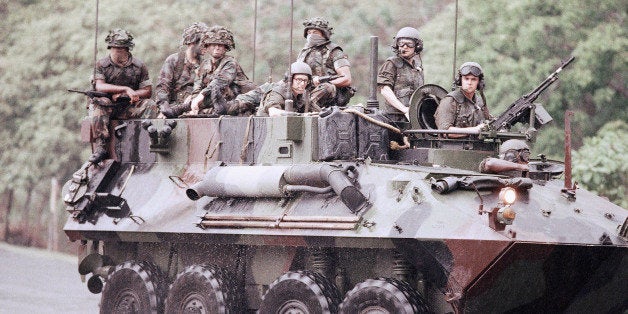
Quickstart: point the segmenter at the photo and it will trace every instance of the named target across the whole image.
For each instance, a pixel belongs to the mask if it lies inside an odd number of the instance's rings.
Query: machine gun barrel
[[[562,62],[561,66],[552,73],[541,83],[533,90],[529,93],[522,96],[510,105],[509,108],[489,123],[490,127],[497,130],[501,129],[508,128],[513,124],[520,120],[523,115],[531,108],[533,102],[537,99],[540,94],[557,80],[560,72],[576,58],[572,55],[568,60]]]

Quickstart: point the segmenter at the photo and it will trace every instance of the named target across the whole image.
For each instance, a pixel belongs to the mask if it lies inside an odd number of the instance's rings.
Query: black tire
[[[295,313],[309,313],[313,314],[324,313],[336,313],[340,299],[340,295],[337,288],[324,277],[317,273],[309,271],[299,271],[295,272],[287,272],[274,281],[270,286],[263,298],[259,310],[260,314],[276,313],[280,314]]]
[[[102,293],[101,302],[100,313],[161,313],[163,306],[163,298],[165,286],[163,275],[157,266],[152,263],[144,261],[140,262],[128,261],[115,267],[114,271],[109,274]]]
[[[165,313],[237,313],[239,304],[233,289],[235,283],[224,280],[229,278],[223,271],[218,268],[207,265],[191,265],[178,274],[174,282],[171,284],[165,304]]]
[[[417,291],[406,282],[401,281],[391,278],[380,278],[376,279],[369,279],[357,284],[352,290],[347,293],[345,298],[340,305],[339,313],[349,313],[353,314],[358,313],[404,313],[408,314],[417,313],[429,313],[429,309]]]

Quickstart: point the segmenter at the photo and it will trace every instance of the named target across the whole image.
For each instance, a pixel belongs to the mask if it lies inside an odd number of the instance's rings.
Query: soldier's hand
[[[200,103],[204,100],[204,96],[203,94],[199,94],[192,100],[191,105],[191,111],[190,113],[194,115],[198,114],[198,113],[200,109]]]
[[[485,123],[482,123],[474,127],[474,131],[478,134],[481,132],[486,125]]]
[[[136,103],[137,102],[140,100],[140,94],[136,91],[131,88],[126,88],[125,93],[120,94],[122,95],[125,94],[130,98],[130,102],[132,103]]]
[[[319,77],[317,76],[313,76],[312,79],[312,83],[314,86],[318,86],[320,84]]]

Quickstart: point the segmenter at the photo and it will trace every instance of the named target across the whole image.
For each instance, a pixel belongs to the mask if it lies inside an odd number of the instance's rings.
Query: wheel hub
[[[308,314],[310,313],[307,306],[302,302],[297,300],[289,300],[281,305],[276,313],[281,314]]]
[[[390,312],[383,308],[379,306],[370,306],[360,311],[360,314],[390,314]]]
[[[185,299],[183,303],[183,313],[188,314],[207,314],[206,306],[205,305],[202,296],[196,293],[188,295]]]
[[[139,313],[139,296],[131,291],[125,291],[120,294],[119,301],[116,305],[116,313],[130,314],[133,313]]]

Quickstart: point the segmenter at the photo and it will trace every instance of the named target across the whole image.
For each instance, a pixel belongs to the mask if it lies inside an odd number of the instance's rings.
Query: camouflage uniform
[[[461,128],[477,126],[491,117],[487,107],[477,92],[474,95],[473,99],[467,99],[460,88],[459,88],[454,91],[449,93],[446,97],[441,100],[435,114],[435,121],[438,129],[447,129],[452,126]]]
[[[215,66],[210,59],[206,59],[202,64],[196,77],[194,84],[193,94],[201,93],[205,98],[203,102],[202,113],[218,113],[223,111],[227,101],[233,100],[237,95],[252,90],[252,84],[248,78],[234,58],[230,56],[224,56]]]
[[[205,23],[199,22],[195,22],[183,30],[181,46],[178,52],[168,56],[163,65],[160,72],[156,89],[156,101],[162,112],[166,117],[170,118],[179,116],[185,109],[183,104],[187,97],[192,95],[194,80],[202,59],[200,43],[203,34],[209,29]],[[188,58],[194,58],[190,61]]]
[[[301,51],[297,58],[297,61],[305,62],[312,68],[312,75],[317,76],[338,75],[335,69],[345,66],[351,67],[347,56],[339,45],[333,43],[329,40],[332,28],[328,27],[328,22],[320,18],[315,18],[307,20],[303,23],[305,27],[304,36],[305,38],[309,28],[313,28],[321,30],[326,35],[326,41],[312,46],[306,45]],[[340,106],[345,106],[356,92],[351,86],[338,88],[330,83],[321,83],[311,93],[311,102],[317,105],[321,108],[335,105]]]
[[[299,113],[310,112],[314,109],[311,105],[310,100],[311,98],[308,91],[295,97],[292,93],[291,87],[289,83],[285,81],[280,81],[273,87],[271,91],[266,94],[258,111],[257,115],[262,116],[268,116],[270,108],[275,108],[285,110],[285,100],[289,99],[293,100],[294,111]]]
[[[246,93],[237,95],[235,99],[231,101],[227,102],[226,112],[216,112],[219,114],[224,114],[236,116],[248,116],[254,114],[262,101],[262,98],[276,86],[280,83],[279,82],[275,83],[267,82]]]
[[[251,82],[233,57],[226,55],[214,63],[211,58],[207,58],[201,65],[197,73],[194,83],[193,95],[203,94],[204,98],[199,107],[199,113],[208,114],[224,114],[227,110],[227,101],[232,101],[238,94],[249,92],[257,87]],[[235,48],[235,44],[233,38],[233,34],[227,29],[218,25],[214,25],[202,37],[201,42],[204,46],[215,44],[224,45],[227,51]]]
[[[161,106],[175,103],[182,104],[185,98],[192,94],[196,72],[200,65],[186,61],[185,48],[183,48],[177,53],[171,54],[165,61],[160,72],[156,89],[156,95],[157,105]]]
[[[92,124],[92,138],[106,140],[110,137],[108,129],[109,119],[155,118],[158,113],[158,109],[154,101],[150,99],[142,99],[135,103],[123,103],[114,105],[110,99],[102,97],[93,99]],[[131,56],[128,62],[123,66],[118,66],[108,56],[97,61],[94,79],[96,80],[100,79],[109,84],[129,87],[135,90],[152,85],[149,76],[147,68],[144,63],[140,60]]]
[[[412,59],[414,64],[398,56],[388,58],[378,71],[377,83],[379,87],[388,86],[394,91],[395,95],[406,107],[409,106],[410,98],[414,91],[424,84],[424,74],[421,59],[419,55],[415,55]],[[404,114],[392,106],[386,105],[384,111],[386,115],[402,115]]]

